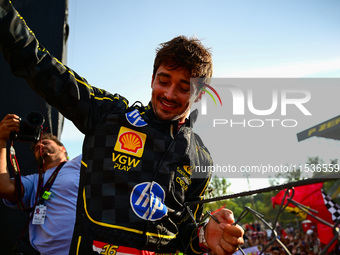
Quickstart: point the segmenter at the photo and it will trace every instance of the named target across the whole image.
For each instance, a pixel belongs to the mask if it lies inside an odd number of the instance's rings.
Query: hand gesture
[[[237,225],[233,225],[234,221],[234,217],[232,211],[227,209],[223,209],[213,214],[214,218],[217,218],[218,222],[211,218],[205,228],[205,238],[209,248],[213,251],[214,254],[221,255],[231,254],[235,252],[239,248],[237,247],[244,243],[243,237],[244,231],[241,226]]]

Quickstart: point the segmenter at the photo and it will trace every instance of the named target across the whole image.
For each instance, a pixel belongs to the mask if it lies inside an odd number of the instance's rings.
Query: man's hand
[[[209,247],[215,254],[220,255],[232,254],[236,251],[238,247],[244,243],[243,237],[244,231],[239,225],[233,225],[234,221],[234,217],[232,211],[227,209],[223,209],[213,214],[213,215],[219,222],[219,223],[212,219],[211,218],[206,226],[205,231],[205,238],[207,243]]]
[[[4,146],[9,139],[10,137],[10,133],[14,131],[15,132],[19,132],[20,124],[20,117],[14,114],[9,114],[5,116],[5,117],[0,123],[0,145]]]

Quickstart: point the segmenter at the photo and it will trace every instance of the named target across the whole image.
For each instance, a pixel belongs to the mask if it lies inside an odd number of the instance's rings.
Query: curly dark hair
[[[156,56],[154,62],[153,73],[154,77],[160,65],[166,65],[169,69],[175,69],[181,67],[186,68],[190,73],[192,78],[211,78],[212,74],[212,59],[210,49],[204,47],[199,39],[191,37],[192,38],[188,38],[184,36],[178,36],[167,42],[161,43],[160,46],[156,50]]]

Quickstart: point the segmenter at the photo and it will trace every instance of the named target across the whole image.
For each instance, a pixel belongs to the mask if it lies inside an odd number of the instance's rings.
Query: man
[[[39,174],[35,174],[21,177],[22,185],[22,202],[26,209],[32,208],[31,218],[29,224],[29,231],[30,241],[33,247],[40,252],[41,255],[48,254],[61,255],[68,254],[70,247],[75,219],[81,156],[67,162],[67,153],[65,148],[61,142],[52,134],[44,133],[41,140],[34,145],[34,154],[37,160],[42,159],[43,163],[41,168],[43,172],[43,186],[46,189],[39,189]],[[16,207],[18,200],[15,181],[9,177],[7,169],[6,144],[10,137],[10,132],[19,132],[20,123],[19,116],[12,114],[8,114],[0,123],[0,197],[5,199],[5,204],[12,207]],[[50,196],[43,199],[40,198],[44,191],[50,192]],[[60,171],[56,173],[55,178],[50,177],[60,165]],[[45,185],[50,179],[51,186],[47,189]]]
[[[118,94],[112,94],[92,86],[83,78],[51,56],[39,43],[20,17],[6,0],[0,0],[0,45],[5,59],[10,63],[13,73],[26,79],[30,86],[50,104],[58,109],[66,118],[70,119],[85,136],[83,147],[83,162],[80,180],[77,208],[77,216],[70,254],[113,254],[117,252],[132,254],[141,254],[151,252],[173,253],[179,251],[189,254],[198,254],[211,250],[217,254],[232,254],[243,241],[243,229],[234,224],[232,212],[228,210],[220,210],[215,216],[218,221],[212,220],[205,226],[198,229],[193,222],[192,217],[199,223],[203,209],[199,204],[186,209],[185,202],[201,200],[210,179],[210,173],[192,173],[194,165],[211,165],[212,161],[210,155],[198,136],[191,129],[198,112],[187,118],[190,107],[200,96],[200,88],[190,83],[190,78],[203,78],[203,83],[212,76],[211,56],[198,40],[179,37],[161,45],[156,56],[151,84],[152,96],[150,104],[146,107],[135,104],[130,107],[127,100]]]

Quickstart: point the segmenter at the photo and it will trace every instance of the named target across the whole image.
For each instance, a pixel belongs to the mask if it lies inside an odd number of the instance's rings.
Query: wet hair
[[[58,146],[61,146],[65,148],[65,147],[61,141],[60,143],[60,141],[56,136],[51,133],[42,133],[41,140],[47,139],[50,140],[54,141]],[[41,142],[39,141],[32,143],[32,148],[34,152],[34,149],[38,142]],[[65,152],[65,155],[68,160],[68,155],[66,150]]]
[[[154,61],[153,74],[154,78],[160,65],[165,65],[168,69],[185,68],[189,71],[192,78],[208,78],[203,82],[209,83],[209,78],[213,77],[212,76],[212,59],[210,49],[206,48],[202,45],[201,41],[194,37],[188,38],[184,36],[178,36],[167,42],[161,43],[159,47],[156,50],[156,56]]]

